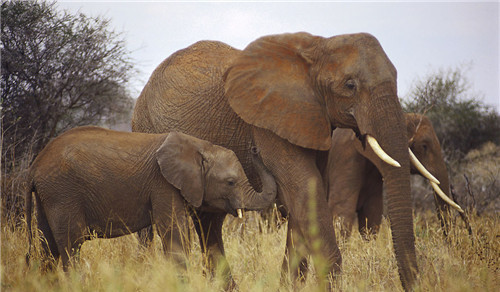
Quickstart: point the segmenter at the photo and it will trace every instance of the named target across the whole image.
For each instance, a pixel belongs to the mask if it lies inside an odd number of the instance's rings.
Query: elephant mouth
[[[243,218],[244,212],[244,208],[237,207],[233,207],[229,201],[227,200],[226,199],[223,207],[219,206],[209,205],[211,204],[205,204],[201,206],[201,210],[206,212],[217,213],[224,212],[238,218]]]
[[[236,209],[231,208],[229,209],[224,210],[229,214],[230,214],[235,217],[239,217],[238,215],[238,211],[236,210],[239,210],[241,213],[241,209]]]
[[[234,207],[233,204],[231,204],[229,200],[226,200],[225,209],[226,213],[230,214],[235,217],[242,218],[243,218],[243,208],[241,207]]]
[[[242,217],[243,219],[243,209],[241,208],[233,209],[232,207],[230,210],[226,210],[227,213],[232,215],[233,216],[241,219]]]

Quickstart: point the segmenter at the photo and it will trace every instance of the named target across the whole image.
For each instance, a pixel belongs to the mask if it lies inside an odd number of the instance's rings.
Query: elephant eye
[[[236,183],[234,179],[228,179],[227,181],[227,185],[230,186],[235,186]]]
[[[352,90],[356,89],[356,84],[355,80],[351,79],[350,79],[346,81],[344,85],[347,89]]]

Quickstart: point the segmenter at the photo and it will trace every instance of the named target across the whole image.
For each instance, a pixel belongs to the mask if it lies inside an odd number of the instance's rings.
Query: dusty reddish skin
[[[287,251],[291,266],[284,260],[284,271],[290,270],[293,279],[298,279],[299,273],[305,273],[305,257],[312,252],[326,261],[328,271],[338,274],[341,264],[341,257],[335,238],[331,213],[328,209],[326,190],[322,180],[326,163],[325,153],[331,146],[331,130],[336,127],[352,128],[362,136],[368,134],[376,138],[383,149],[393,158],[402,164],[401,168],[384,165],[382,171],[386,178],[387,196],[395,252],[403,287],[409,290],[414,283],[418,272],[415,252],[410,187],[408,145],[405,120],[397,95],[396,70],[375,38],[367,33],[344,35],[325,38],[304,33],[296,33],[261,37],[241,51],[219,42],[201,41],[170,56],[155,70],[137,101],[132,123],[134,131],[159,133],[171,130],[181,131],[213,142],[233,150],[241,161],[250,180],[258,188],[259,182],[249,161],[249,150],[252,145],[259,147],[264,163],[274,175],[278,184],[278,197],[289,215]],[[202,215],[202,220],[197,228],[198,232],[208,231],[208,226],[213,226],[206,242],[209,259],[224,261],[224,251],[220,229],[224,216]],[[307,203],[311,197],[317,204],[315,216],[309,216]],[[316,235],[310,234],[310,218],[314,218],[320,232]],[[314,253],[311,244],[319,238],[321,247]],[[230,283],[231,277],[228,268],[225,273]],[[311,194],[310,186],[317,191]]]
[[[75,254],[85,240],[92,238],[94,233],[100,237],[116,237],[131,233],[154,224],[163,244],[164,252],[184,264],[182,253],[188,252],[187,219],[186,208],[206,209],[210,212],[228,212],[236,216],[236,208],[259,210],[270,207],[276,198],[276,183],[256,156],[254,160],[257,171],[263,182],[262,192],[258,193],[252,188],[236,155],[230,150],[182,133],[156,134],[121,132],[90,126],[69,130],[53,140],[39,153],[29,170],[27,180],[26,209],[30,246],[31,242],[31,223],[32,191],[36,201],[38,228],[43,232],[42,247],[56,259],[62,258],[63,268],[67,270],[70,256]]]

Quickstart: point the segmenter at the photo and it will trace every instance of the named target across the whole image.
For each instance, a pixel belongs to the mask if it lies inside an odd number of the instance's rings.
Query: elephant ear
[[[169,183],[180,190],[182,195],[188,203],[195,207],[200,207],[204,196],[203,169],[203,157],[200,151],[210,143],[181,133],[171,132],[158,149],[156,153],[156,158],[162,174]]]
[[[329,150],[331,143],[331,128],[323,102],[315,94],[308,72],[311,64],[310,53],[321,38],[305,33],[297,33],[262,37],[250,44],[234,60],[224,76],[225,80],[225,93],[231,107],[245,122],[271,131],[294,144],[304,147],[320,150]]]

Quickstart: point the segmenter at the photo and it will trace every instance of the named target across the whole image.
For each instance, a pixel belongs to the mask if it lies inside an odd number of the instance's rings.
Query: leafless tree
[[[54,3],[34,1],[3,1],[1,9],[1,63],[2,77],[1,81],[4,155],[8,152],[16,157],[28,152],[37,153],[51,138],[72,127],[88,124],[100,124],[109,119],[118,118],[131,110],[132,101],[126,86],[134,69],[124,42],[116,32],[109,30],[109,20],[89,17],[82,14],[76,15],[58,11]]]
[[[22,204],[21,196],[23,171],[35,155],[54,137],[72,127],[89,124],[97,125],[108,124],[130,116],[133,101],[127,88],[129,80],[136,72],[120,34],[111,30],[109,20],[100,17],[94,18],[82,14],[74,15],[58,10],[55,3],[36,1],[2,1],[1,8],[1,142],[1,182],[3,218],[18,220]]]

